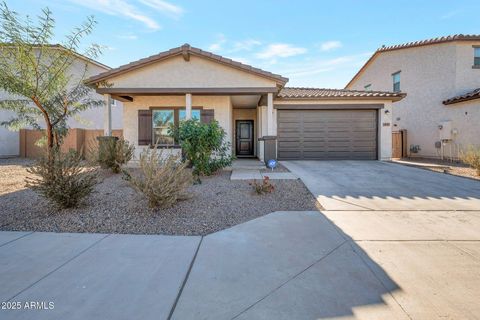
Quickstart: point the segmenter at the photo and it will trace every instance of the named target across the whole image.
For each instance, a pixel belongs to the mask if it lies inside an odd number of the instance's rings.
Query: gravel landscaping
[[[56,210],[40,196],[23,186],[26,174],[26,166],[31,162],[21,159],[2,159],[0,163],[0,230],[72,232],[122,233],[141,234],[196,235],[206,235],[275,211],[319,210],[322,208],[300,180],[274,180],[275,192],[265,195],[255,195],[248,181],[229,181],[230,172],[224,171],[211,177],[202,177],[202,184],[191,186],[192,197],[168,209],[150,209],[144,197],[133,190],[127,181],[123,180],[121,174],[117,175],[101,170],[98,178],[102,181],[96,186],[95,191],[83,204],[80,208],[64,210]]]
[[[400,160],[405,161],[410,161],[414,163],[419,163],[427,165],[441,165],[447,167],[446,169],[442,168],[429,167],[425,167],[417,166],[420,168],[436,172],[454,175],[468,178],[480,180],[480,176],[476,175],[476,170],[461,162],[457,161],[452,161],[437,159],[420,158],[414,157],[416,158],[405,158]]]

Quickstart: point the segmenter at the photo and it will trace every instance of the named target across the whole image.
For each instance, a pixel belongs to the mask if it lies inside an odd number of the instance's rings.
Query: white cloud
[[[223,48],[223,46],[226,42],[227,41],[225,35],[221,34],[219,34],[218,33],[216,42],[208,46],[208,50],[210,51],[217,52],[222,50]]]
[[[270,59],[278,57],[284,58],[298,55],[303,54],[307,52],[306,48],[291,46],[293,45],[282,43],[274,43],[276,44],[271,44],[267,46],[267,48],[260,52],[256,54],[256,57],[262,59]]]
[[[464,10],[460,9],[456,9],[448,12],[441,16],[440,17],[441,20],[448,20],[460,14]]]
[[[125,0],[69,0],[69,1],[83,6],[98,11],[111,15],[118,16],[139,21],[152,30],[158,30],[162,27],[153,19],[147,15],[143,13],[135,6],[129,3]]]
[[[166,1],[160,0],[140,0],[140,2],[162,13],[172,16],[176,18],[180,17],[184,12],[184,9],[181,7],[173,4]]]
[[[253,39],[247,39],[245,40],[237,41],[233,44],[233,48],[229,51],[231,52],[244,51],[249,51],[253,49],[255,47],[261,45],[261,42],[257,40]]]
[[[320,44],[320,50],[323,51],[329,51],[342,47],[342,43],[339,41],[328,41]]]
[[[339,56],[331,59],[324,59],[312,58],[295,61],[291,61],[287,63],[277,64],[275,69],[270,70],[290,78],[289,85],[294,86],[326,87],[333,88],[342,88],[352,77],[352,73],[362,66],[366,59],[372,55],[371,51],[359,54],[343,56]]]
[[[138,39],[138,36],[137,35],[130,33],[126,33],[128,34],[117,35],[117,38],[127,40],[134,40]]]

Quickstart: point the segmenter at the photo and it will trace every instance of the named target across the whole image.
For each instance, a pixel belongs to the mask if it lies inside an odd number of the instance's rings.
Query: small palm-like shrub
[[[480,176],[480,148],[476,148],[472,146],[471,146],[464,152],[462,152],[461,156],[461,160],[468,165],[476,170],[477,175]]]
[[[255,180],[253,180],[250,184],[253,188],[256,194],[260,195],[273,192],[275,188],[273,184],[271,183],[269,177],[265,175],[261,183],[259,183]]]
[[[187,169],[188,163],[182,162],[179,156],[169,155],[164,155],[163,151],[159,151],[156,149],[147,149],[141,153],[139,161],[140,165],[139,175],[131,172],[127,172],[127,178],[135,189],[143,194],[147,197],[150,207],[156,207],[165,208],[172,207],[178,201],[188,198],[186,190],[192,183],[193,180],[191,170]]]
[[[105,169],[110,169],[114,173],[121,173],[121,167],[133,158],[135,147],[126,140],[122,138],[118,139],[114,137],[100,137],[98,147],[91,149],[88,158],[92,161],[100,166]]]
[[[77,207],[81,201],[85,198],[92,192],[97,181],[96,176],[96,169],[92,167],[84,167],[82,163],[82,157],[79,153],[72,151],[64,153],[56,149],[54,149],[38,159],[36,163],[26,170],[29,173],[37,177],[27,177],[26,181],[26,185],[43,196],[55,205],[61,208],[68,208]]]

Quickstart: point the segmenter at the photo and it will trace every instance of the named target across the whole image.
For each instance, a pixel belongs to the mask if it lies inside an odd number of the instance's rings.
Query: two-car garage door
[[[377,160],[377,110],[278,110],[277,134],[278,138],[278,159],[283,160],[306,159],[318,160],[341,159],[364,160]]]

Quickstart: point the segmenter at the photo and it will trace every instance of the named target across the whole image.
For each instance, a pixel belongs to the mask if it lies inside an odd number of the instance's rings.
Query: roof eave
[[[166,59],[180,55],[184,55],[186,51],[185,48],[186,45],[171,49],[149,57],[138,60],[129,64],[119,67],[118,70],[113,69],[113,70],[101,73],[95,76],[86,79],[85,83],[88,85],[95,85],[100,82],[107,80],[111,78],[130,71],[136,69],[150,65]],[[207,59],[242,71],[251,73],[264,78],[272,80],[282,87],[290,80],[288,78],[278,75],[247,65],[223,57],[218,55],[201,50],[201,49],[189,47],[189,49],[187,49],[188,55],[192,55]]]
[[[285,101],[294,100],[300,101],[319,100],[329,101],[342,100],[379,100],[397,102],[401,100],[406,97],[406,94],[402,94],[398,96],[385,97],[381,97],[375,96],[377,97],[365,96],[359,97],[351,96],[347,96],[343,97],[339,96],[335,97],[278,97],[274,100],[281,100]]]
[[[475,96],[466,98],[453,99],[449,99],[442,102],[445,105],[458,104],[456,103],[466,102],[478,99],[480,99],[480,96]]]

